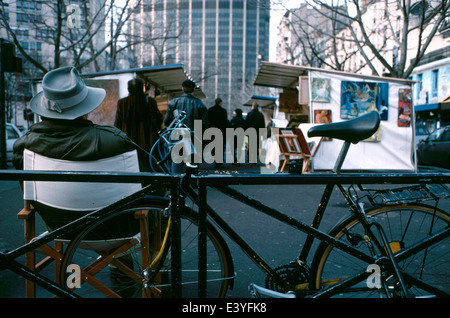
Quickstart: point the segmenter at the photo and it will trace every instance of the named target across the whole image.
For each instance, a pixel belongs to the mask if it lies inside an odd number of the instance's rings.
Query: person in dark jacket
[[[226,130],[229,126],[228,116],[227,112],[222,106],[222,101],[220,98],[216,98],[215,103],[215,105],[208,109],[208,126],[211,127],[218,128],[222,133],[225,137]]]
[[[253,128],[256,130],[257,142],[256,148],[258,151],[258,155],[259,153],[260,145],[261,141],[260,139],[261,137],[259,129],[261,128],[265,128],[265,123],[264,116],[258,109],[259,107],[257,103],[253,103],[252,108],[252,109],[247,115],[245,119],[247,128]],[[250,144],[249,143],[249,152],[252,148]],[[248,141],[251,142],[251,140]]]
[[[182,84],[183,95],[174,99],[169,102],[164,120],[164,124],[167,128],[182,110],[186,113],[186,117],[183,123],[194,133],[194,120],[201,120],[202,124],[203,130],[207,128],[207,109],[204,103],[198,98],[193,95],[196,85],[192,80],[185,80]],[[184,163],[176,163],[172,162],[172,173],[181,173],[184,167]]]
[[[115,126],[124,132],[136,143],[142,148],[148,152],[150,152],[153,145],[158,138],[158,133],[162,127],[162,116],[157,106],[156,100],[144,94],[144,83],[140,78],[129,80],[128,85],[129,96],[121,99],[118,101],[115,121],[114,127]]]
[[[226,145],[226,129],[230,126],[229,124],[227,111],[222,107],[222,101],[220,98],[216,98],[215,105],[208,109],[208,128],[218,128],[221,132],[222,136],[223,148],[223,154],[222,158],[216,158],[216,167],[220,167],[223,162],[224,162]]]
[[[232,128],[235,130],[238,128],[242,128],[244,131],[246,128],[246,124],[242,114],[242,110],[238,108],[234,110],[234,115],[230,122]],[[234,162],[237,163],[241,157],[242,148],[244,143],[244,139],[240,140],[235,136],[234,137]]]
[[[207,109],[203,102],[198,98],[193,95],[196,84],[190,80],[185,80],[182,84],[183,95],[174,99],[169,102],[164,120],[164,124],[167,128],[176,117],[177,113],[181,111],[186,111],[186,118],[183,123],[193,131],[194,129],[194,120],[202,120],[203,129],[206,129],[207,125]]]
[[[49,71],[44,77],[42,83],[43,91],[35,95],[30,102],[30,109],[41,117],[42,121],[31,126],[28,132],[14,143],[13,152],[13,163],[16,169],[23,170],[23,155],[24,149],[28,149],[36,153],[50,158],[74,161],[85,161],[102,159],[118,155],[133,150],[137,150],[140,171],[152,172],[149,161],[150,155],[130,139],[125,133],[113,126],[96,125],[87,119],[88,114],[98,107],[102,102],[106,94],[102,88],[87,87],[74,67],[65,67]],[[151,158],[153,167],[158,172],[164,172],[158,165],[156,159]],[[156,184],[154,189],[160,194],[166,191]]]

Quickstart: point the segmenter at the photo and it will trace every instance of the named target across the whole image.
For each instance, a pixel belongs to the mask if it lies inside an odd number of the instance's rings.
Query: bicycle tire
[[[133,269],[133,273],[124,274],[123,270],[113,266],[108,266],[94,270],[95,276],[84,276],[81,285],[71,289],[79,296],[88,298],[107,297],[122,297],[126,298],[145,297],[171,297],[172,293],[170,265],[171,246],[170,238],[162,251],[158,252],[160,259],[153,267],[148,277],[144,275],[141,260],[142,254],[139,248],[130,249],[123,255],[118,255],[128,267]],[[124,219],[130,220],[137,209],[161,210],[167,207],[167,201],[160,201],[156,200],[137,206],[132,206],[88,226],[79,233],[68,245],[61,262],[60,273],[60,281],[68,289],[72,273],[69,269],[69,265],[75,264],[83,268],[98,258],[98,253],[86,249],[86,240],[93,241],[100,231],[103,239],[105,227],[111,224],[118,224],[118,219],[124,232]],[[228,271],[232,262],[228,247],[223,239],[214,227],[208,223],[207,227],[208,249],[208,261],[215,259],[220,269],[218,275],[225,279],[221,279],[215,284],[208,283],[208,295],[215,297],[224,297],[229,285],[229,280],[225,278],[232,276]],[[192,261],[196,261],[198,257],[196,246],[196,237],[187,237],[186,229],[194,227],[196,236],[198,232],[196,225],[198,217],[195,212],[186,207],[181,214],[182,234],[182,279],[182,286],[186,285],[186,279],[190,278],[185,274],[192,272],[185,269]],[[183,287],[183,292],[189,291],[186,297],[196,297],[191,293],[194,288],[190,284],[188,288]],[[167,219],[162,216],[162,223],[166,224]],[[167,229],[163,227],[162,236]],[[110,236],[117,236],[115,232]],[[190,233],[194,235],[194,229]],[[85,281],[91,281],[87,285]]]
[[[207,260],[206,279],[207,283],[206,294],[206,298],[224,298],[229,288],[232,289],[235,275],[233,262],[231,254],[227,244],[216,228],[207,220],[206,226],[207,242]],[[181,214],[181,231],[182,271],[181,292],[183,298],[194,298],[199,296],[198,274],[199,270],[198,261],[199,257],[198,250],[198,213],[190,208],[185,206]],[[163,289],[164,297],[172,297],[171,274],[171,243],[166,251],[166,256],[158,271],[162,276],[166,276],[166,283]],[[157,284],[149,282],[150,286]]]
[[[382,225],[394,253],[398,252],[425,237],[431,229],[434,234],[439,230],[448,228],[450,221],[450,215],[441,209],[422,204],[410,204],[393,206],[375,207],[366,211],[367,215]],[[450,273],[450,248],[447,237],[424,250],[417,252],[399,263],[400,270],[410,275],[406,281],[409,294],[419,297],[425,297],[436,296],[434,287],[443,292],[442,296],[450,293],[450,281],[447,277]],[[327,285],[331,285],[358,272],[364,271],[369,272],[368,264],[356,259],[332,246],[322,242],[316,251],[311,266],[311,279],[310,286],[319,291]],[[336,295],[336,297],[404,297],[398,282],[392,276],[385,276],[383,271],[380,276],[368,278]],[[338,239],[344,240],[348,243],[349,237],[358,238],[358,233],[363,239],[359,239],[358,248],[368,253],[371,244],[365,241],[362,226],[356,216],[350,216],[333,228],[328,234]],[[411,277],[417,278],[433,287],[421,285],[411,279]],[[373,285],[374,279],[380,279],[377,287]]]

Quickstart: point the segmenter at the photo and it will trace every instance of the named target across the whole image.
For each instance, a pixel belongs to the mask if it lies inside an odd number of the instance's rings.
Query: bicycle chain
[[[279,266],[280,267],[275,268],[276,278],[269,275],[266,278],[265,283],[265,287],[272,290],[285,293],[286,292],[295,290],[296,286],[303,284],[307,284],[309,280],[310,274],[309,268],[306,265],[300,264],[296,261],[294,261],[288,264]],[[277,281],[283,281],[285,286],[281,286]]]

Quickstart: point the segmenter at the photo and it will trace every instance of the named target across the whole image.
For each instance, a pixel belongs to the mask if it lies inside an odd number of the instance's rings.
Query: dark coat
[[[164,120],[165,127],[168,127],[172,122],[175,118],[174,112],[177,110],[186,112],[186,117],[184,122],[192,131],[194,128],[194,120],[202,120],[203,129],[207,129],[207,109],[203,102],[199,99],[193,95],[185,93],[179,97],[174,99],[169,102]]]
[[[96,160],[115,156],[133,150],[137,150],[139,162],[140,170],[149,172],[151,170],[149,162],[149,154],[135,143],[123,132],[115,127],[94,124],[90,121],[81,119],[73,120],[57,120],[47,119],[32,125],[27,133],[15,142],[14,147],[13,163],[16,169],[23,169],[23,150],[27,149],[50,158],[74,161],[81,161]],[[153,167],[158,167],[155,160],[152,160]],[[159,168],[157,172],[163,172]]]
[[[256,109],[252,109],[247,115],[245,119],[247,128],[253,127],[254,128],[259,132],[259,128],[265,128],[265,124],[264,115]]]
[[[118,101],[115,123],[115,126],[124,132],[136,143],[142,148],[148,152],[150,152],[151,148],[158,138],[158,132],[161,128],[162,122],[162,116],[159,110],[155,99],[148,97],[143,94],[138,95],[131,95]]]
[[[245,131],[246,127],[246,124],[245,119],[241,116],[235,116],[231,119],[230,123],[232,128],[236,129],[237,128],[243,128]]]
[[[227,112],[221,105],[215,105],[208,109],[208,127],[211,127],[218,128],[222,133],[224,137],[226,133],[226,127],[227,129],[230,125],[229,124]]]

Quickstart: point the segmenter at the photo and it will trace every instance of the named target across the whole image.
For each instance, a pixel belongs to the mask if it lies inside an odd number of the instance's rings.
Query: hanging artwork
[[[313,78],[312,81],[311,88],[311,93],[312,101],[315,102],[319,102],[328,103],[331,101],[330,96],[330,90],[331,88],[330,79],[322,78]]]
[[[119,80],[115,79],[84,79],[85,85],[99,88],[103,88],[106,92],[106,96],[101,105],[93,111],[88,115],[88,119],[96,124],[105,125],[114,125],[117,106],[117,101],[119,98]]]
[[[375,110],[380,113],[381,120],[388,120],[388,109],[389,87],[388,83],[365,82],[347,81],[341,81],[341,111],[340,117],[343,119],[349,119],[357,117],[365,113]]]
[[[302,113],[302,107],[303,106],[298,103],[299,99],[299,95],[297,90],[287,90],[284,92],[279,94],[279,111],[281,112],[294,113]]]
[[[332,121],[332,114],[331,110],[327,109],[325,110],[314,110],[314,123],[317,124],[324,124],[331,123]],[[324,137],[323,141],[331,141],[332,139],[333,138],[325,137]]]
[[[411,94],[411,89],[399,89],[399,94],[398,115],[398,126],[401,127],[410,127],[411,121],[411,109],[412,105]]]

